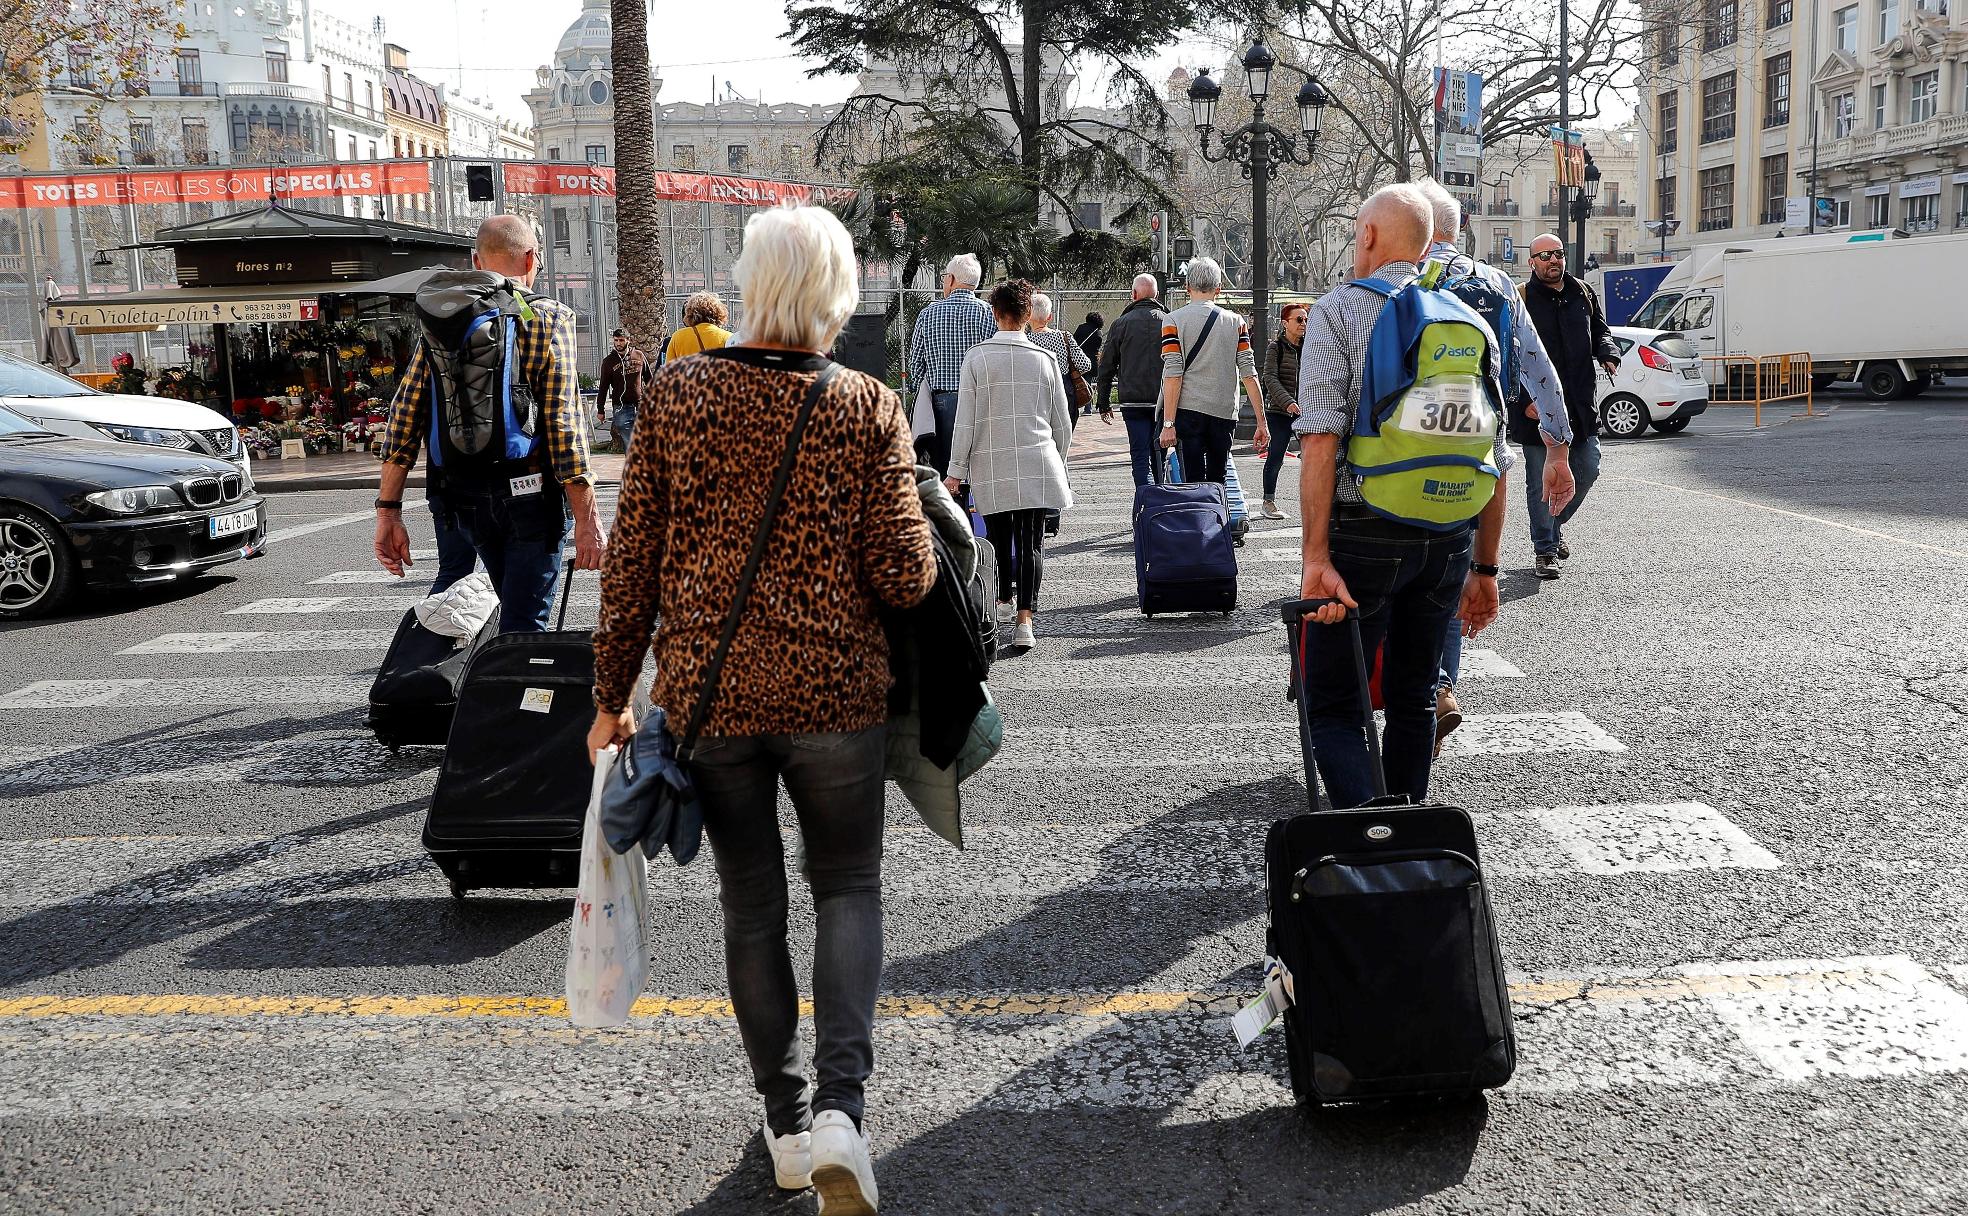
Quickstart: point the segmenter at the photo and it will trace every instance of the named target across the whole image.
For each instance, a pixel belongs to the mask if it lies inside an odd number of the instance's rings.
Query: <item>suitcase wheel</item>
[[[465,899],[468,889],[461,880],[453,878],[448,881],[449,890],[453,899],[461,902]]]

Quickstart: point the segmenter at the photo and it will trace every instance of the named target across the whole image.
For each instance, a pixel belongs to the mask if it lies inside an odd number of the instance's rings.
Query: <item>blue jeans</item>
[[[1569,463],[1576,482],[1576,495],[1555,520],[1541,494],[1547,452],[1542,444],[1522,445],[1526,468],[1525,482],[1531,534],[1535,553],[1541,556],[1555,555],[1562,540],[1562,526],[1574,518],[1600,474],[1601,450],[1597,436],[1576,434],[1569,453]]]
[[[439,564],[437,574],[432,586],[432,594],[441,593],[474,571],[477,561],[477,554],[456,510],[447,502],[436,488],[432,486],[425,494],[435,530]]]
[[[1472,532],[1468,527],[1446,535],[1382,519],[1360,506],[1336,505],[1329,539],[1333,564],[1358,604],[1363,644],[1369,656],[1385,641],[1381,685],[1386,709],[1382,746],[1388,793],[1420,802],[1426,800],[1435,735],[1434,703],[1446,627],[1458,609],[1471,557]],[[1313,747],[1332,807],[1359,806],[1375,796],[1351,643],[1344,627],[1314,627],[1308,629],[1305,690]]]
[[[1263,468],[1263,501],[1275,502],[1280,475],[1293,434],[1293,425],[1296,419],[1286,413],[1267,411],[1266,416],[1270,440]]]
[[[931,399],[935,428],[934,436],[924,436],[917,441],[919,455],[917,460],[925,461],[935,468],[939,477],[947,477],[951,454],[953,434],[958,402],[958,393],[932,390]]]
[[[1176,428],[1184,479],[1193,482],[1207,481],[1224,484],[1235,428],[1234,420],[1212,416],[1191,410],[1177,409]]]
[[[1123,405],[1121,411],[1128,439],[1134,485],[1138,487],[1155,483],[1154,469],[1162,460],[1162,453],[1158,445],[1159,411],[1153,407]]]
[[[816,1086],[810,1110],[839,1109],[861,1123],[864,1085],[873,1068],[872,1030],[883,959],[880,871],[883,851],[886,726],[850,733],[704,737],[691,765],[720,886],[727,976],[736,1019],[769,1126],[780,1136],[808,1129],[810,1117],[799,1035],[799,990],[788,948],[788,890],[778,810],[778,789],[783,780],[798,821],[817,921],[813,968]]]
[[[466,496],[449,489],[445,492],[488,575],[500,600],[500,633],[546,631],[563,563],[563,550],[571,519],[564,495],[550,479],[539,493],[513,498],[497,494]]]
[[[1447,624],[1443,641],[1443,651],[1436,689],[1452,688],[1458,683],[1463,646],[1462,621],[1456,616],[1452,616]]]
[[[616,410],[611,419],[612,428],[617,439],[626,454],[637,418],[637,410],[624,408]]]

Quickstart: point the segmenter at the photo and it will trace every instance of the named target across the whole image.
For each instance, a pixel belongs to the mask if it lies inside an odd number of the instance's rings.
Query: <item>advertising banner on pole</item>
[[[744,206],[774,206],[785,201],[801,203],[841,201],[854,195],[854,190],[720,175],[658,171],[656,175],[656,197],[669,201],[725,203]],[[616,191],[615,169],[603,165],[508,162],[504,166],[505,191],[509,194],[615,197]]]
[[[387,162],[181,170],[155,170],[0,176],[0,210],[14,209],[248,201],[271,201],[277,199],[422,194],[432,191],[431,165],[425,161],[393,161]]]
[[[1436,143],[1436,177],[1465,204],[1465,218],[1478,200],[1483,145],[1481,136],[1483,77],[1478,73],[1436,68],[1434,72],[1435,89],[1434,108]]]
[[[1556,182],[1561,188],[1580,188],[1584,187],[1585,141],[1584,132],[1552,126],[1549,130],[1553,145],[1554,163]]]

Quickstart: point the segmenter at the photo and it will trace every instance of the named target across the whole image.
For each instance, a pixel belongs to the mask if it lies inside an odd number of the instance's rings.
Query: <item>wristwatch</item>
[[[1162,429],[1175,429],[1175,423],[1172,421],[1165,421],[1162,425]]]
[[[1470,569],[1471,573],[1494,578],[1499,576],[1500,572],[1499,566],[1476,563],[1472,562]]]
[[[388,500],[379,497],[374,502],[374,507],[380,510],[401,510],[404,502],[400,499]]]

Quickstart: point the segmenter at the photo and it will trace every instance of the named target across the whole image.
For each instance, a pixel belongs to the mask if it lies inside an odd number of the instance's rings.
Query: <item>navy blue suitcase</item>
[[[1231,520],[1223,485],[1209,482],[1164,484],[1161,467],[1156,467],[1157,482],[1136,488],[1132,518],[1139,605],[1144,614],[1215,611],[1229,614],[1237,606],[1237,565]]]

